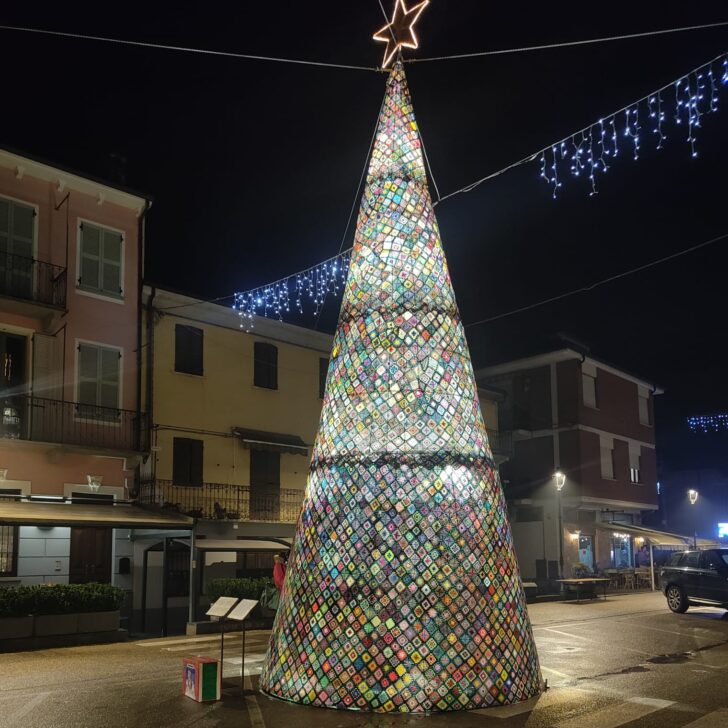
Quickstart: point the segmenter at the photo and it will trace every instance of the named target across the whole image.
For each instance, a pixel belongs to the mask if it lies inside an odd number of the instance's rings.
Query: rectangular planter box
[[[25,617],[16,617],[0,618],[0,640],[14,639],[31,637],[33,633],[34,616],[27,616]]]
[[[78,614],[62,614],[58,615],[39,615],[35,616],[35,636],[44,636],[74,634],[78,632]]]
[[[114,611],[83,613],[78,614],[78,633],[84,633],[114,631],[119,629],[120,621],[120,611]]]

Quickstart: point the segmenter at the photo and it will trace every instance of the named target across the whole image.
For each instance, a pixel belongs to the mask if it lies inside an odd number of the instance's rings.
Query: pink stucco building
[[[147,444],[145,415],[142,409],[139,359],[140,301],[145,215],[150,206],[150,198],[0,148],[0,499],[8,502],[21,496],[32,505],[44,497],[126,499]],[[107,528],[25,525],[0,523],[0,583],[114,582],[128,589],[129,532]],[[87,476],[95,476],[91,487]]]

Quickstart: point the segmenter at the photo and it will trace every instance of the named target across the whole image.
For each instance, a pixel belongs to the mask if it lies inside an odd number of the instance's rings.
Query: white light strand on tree
[[[728,82],[728,54],[722,54],[716,58],[620,110],[552,144],[523,161],[539,160],[540,176],[551,186],[554,199],[570,173],[573,178],[584,178],[588,180],[590,197],[597,194],[597,176],[607,172],[617,157],[631,155],[634,160],[639,160],[644,132],[648,131],[653,135],[656,150],[662,149],[667,138],[666,129],[672,125],[672,133],[686,132],[685,141],[689,142],[692,158],[697,157],[697,130],[701,128],[703,115],[717,112],[719,92]],[[479,182],[457,192],[471,190]],[[669,106],[675,110],[669,116],[666,110]]]
[[[313,312],[316,316],[323,305],[326,296],[330,293],[338,294],[345,284],[350,261],[351,248],[337,255],[312,267],[259,288],[235,294],[233,308],[239,315],[241,320],[240,327],[249,330],[253,329],[255,316],[275,317],[282,321],[284,314],[290,313],[292,309],[300,314],[304,313],[304,304],[313,305]]]

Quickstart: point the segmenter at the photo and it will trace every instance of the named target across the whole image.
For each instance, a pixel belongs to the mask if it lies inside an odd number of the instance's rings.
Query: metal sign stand
[[[246,636],[246,621],[253,609],[258,604],[258,600],[248,600],[242,599],[228,615],[228,619],[241,622],[242,639],[241,666],[241,694],[245,694],[245,658]]]
[[[245,690],[245,649],[246,627],[246,620],[243,620],[241,625],[242,633],[242,641],[241,664],[241,694],[244,694]]]
[[[238,604],[238,599],[234,597],[220,597],[208,610],[206,614],[211,617],[217,617],[220,622],[220,633],[221,637],[220,650],[220,680],[221,684],[224,676],[224,637],[226,621],[226,617],[230,616],[231,612]]]

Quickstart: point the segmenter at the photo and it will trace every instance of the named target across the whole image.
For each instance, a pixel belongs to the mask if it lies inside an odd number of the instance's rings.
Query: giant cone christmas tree
[[[321,419],[287,576],[260,683],[263,692],[295,702],[360,710],[421,712],[478,708],[521,701],[541,692],[540,672],[506,514],[505,504],[481,415],[471,363],[428,189],[419,137],[402,66],[398,62],[390,74],[357,225],[353,254],[332,352]]]

